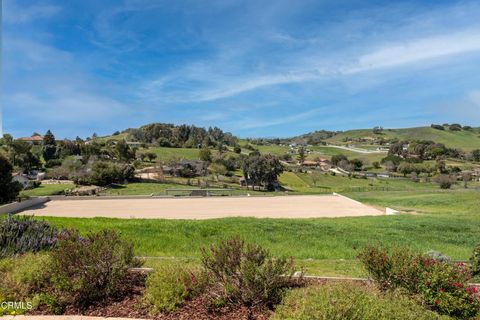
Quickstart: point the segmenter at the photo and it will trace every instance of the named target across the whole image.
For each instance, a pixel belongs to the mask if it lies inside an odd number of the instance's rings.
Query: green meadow
[[[96,218],[91,219],[73,218],[43,218],[56,225],[68,228],[77,228],[83,233],[108,228],[118,230],[126,237],[134,241],[137,255],[147,257],[147,265],[152,265],[174,259],[184,259],[194,262],[198,261],[201,248],[226,238],[238,235],[246,240],[265,246],[275,255],[295,257],[309,274],[360,276],[363,272],[355,260],[357,249],[367,244],[380,242],[387,245],[403,245],[422,252],[432,250],[439,251],[457,260],[467,260],[470,256],[474,245],[479,242],[480,226],[480,192],[473,190],[458,190],[446,191],[430,190],[432,191],[358,192],[346,195],[368,204],[383,207],[387,206],[403,211],[401,215],[391,216],[345,218],[293,219],[276,219],[232,218],[208,220],[168,220],[118,219]]]

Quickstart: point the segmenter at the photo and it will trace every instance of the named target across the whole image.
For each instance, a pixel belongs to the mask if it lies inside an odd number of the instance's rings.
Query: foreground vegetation
[[[0,314],[16,314],[32,310],[42,310],[48,314],[81,313],[93,308],[102,315],[102,308],[114,302],[121,302],[123,306],[119,312],[136,312],[141,315],[188,316],[204,314],[210,319],[216,319],[219,313],[235,320],[241,312],[248,318],[265,317],[277,319],[473,319],[480,312],[480,298],[478,288],[467,283],[473,275],[480,273],[480,248],[476,247],[469,263],[455,263],[439,253],[420,254],[401,247],[388,247],[368,245],[359,248],[358,257],[376,287],[354,283],[325,284],[304,279],[303,274],[297,272],[295,261],[283,254],[275,256],[258,244],[248,243],[236,236],[200,248],[197,253],[200,257],[200,263],[192,264],[174,261],[158,266],[148,276],[132,273],[129,269],[142,266],[142,260],[134,257],[134,243],[115,231],[104,229],[82,235],[74,229],[60,229],[32,219],[10,217],[0,221],[0,243],[9,250],[2,251],[3,257],[0,261],[0,301],[25,301],[28,307],[2,306]],[[145,288],[141,291],[135,290],[139,285]],[[184,309],[191,301],[198,301]]]

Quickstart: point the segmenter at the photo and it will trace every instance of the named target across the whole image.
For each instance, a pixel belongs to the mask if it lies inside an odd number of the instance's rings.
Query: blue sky
[[[350,128],[403,127],[452,122],[480,126],[480,1],[404,1],[216,0],[100,0],[73,0],[53,1],[3,0],[3,71],[2,98],[4,131],[20,136],[52,129],[58,137],[88,136],[95,132],[102,135],[152,122],[189,123],[201,126],[217,126],[243,137],[266,136],[288,136],[320,129],[344,130]]]

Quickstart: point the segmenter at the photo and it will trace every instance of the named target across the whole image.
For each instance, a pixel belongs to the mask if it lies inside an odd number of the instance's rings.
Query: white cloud
[[[480,51],[480,30],[469,30],[445,35],[409,39],[399,42],[386,44],[377,49],[361,48],[368,53],[348,59],[354,63],[349,63],[345,60],[336,60],[325,63],[322,59],[321,53],[317,53],[317,65],[312,63],[311,52],[295,58],[299,63],[281,66],[271,66],[271,70],[280,69],[290,69],[291,71],[253,73],[249,75],[239,74],[233,69],[230,76],[224,76],[231,69],[230,65],[235,64],[235,59],[242,60],[240,56],[225,57],[202,64],[194,63],[174,72],[142,84],[140,95],[147,99],[165,102],[199,102],[212,101],[234,96],[261,88],[271,86],[320,80],[325,80],[357,74],[363,74],[374,70],[414,67],[416,63],[443,62],[439,59],[466,53]]]
[[[325,111],[325,108],[316,108],[308,111],[299,113],[294,113],[293,115],[264,119],[260,119],[257,117],[250,117],[237,121],[227,124],[230,126],[240,130],[247,129],[251,129],[267,127],[290,123],[310,118],[315,115],[324,111]]]
[[[32,5],[19,7],[14,0],[5,0],[4,3],[3,18],[6,23],[18,24],[23,23],[27,23],[37,19],[42,19],[51,17],[57,14],[61,11],[61,7],[54,5]]]
[[[475,30],[425,38],[409,40],[402,43],[396,43],[390,44],[372,52],[359,57],[357,65],[345,70],[345,73],[352,73],[361,72],[384,68],[390,68],[419,62],[437,58],[480,50],[480,30]]]

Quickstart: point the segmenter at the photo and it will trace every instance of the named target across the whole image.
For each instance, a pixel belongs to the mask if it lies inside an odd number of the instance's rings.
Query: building
[[[309,160],[305,160],[301,165],[305,167],[316,168],[320,169],[324,171],[328,171],[331,167],[330,161],[322,158],[315,161]]]
[[[43,136],[38,134],[35,134],[30,137],[22,137],[16,140],[24,141],[30,144],[37,145],[41,144],[42,143],[44,138]]]

